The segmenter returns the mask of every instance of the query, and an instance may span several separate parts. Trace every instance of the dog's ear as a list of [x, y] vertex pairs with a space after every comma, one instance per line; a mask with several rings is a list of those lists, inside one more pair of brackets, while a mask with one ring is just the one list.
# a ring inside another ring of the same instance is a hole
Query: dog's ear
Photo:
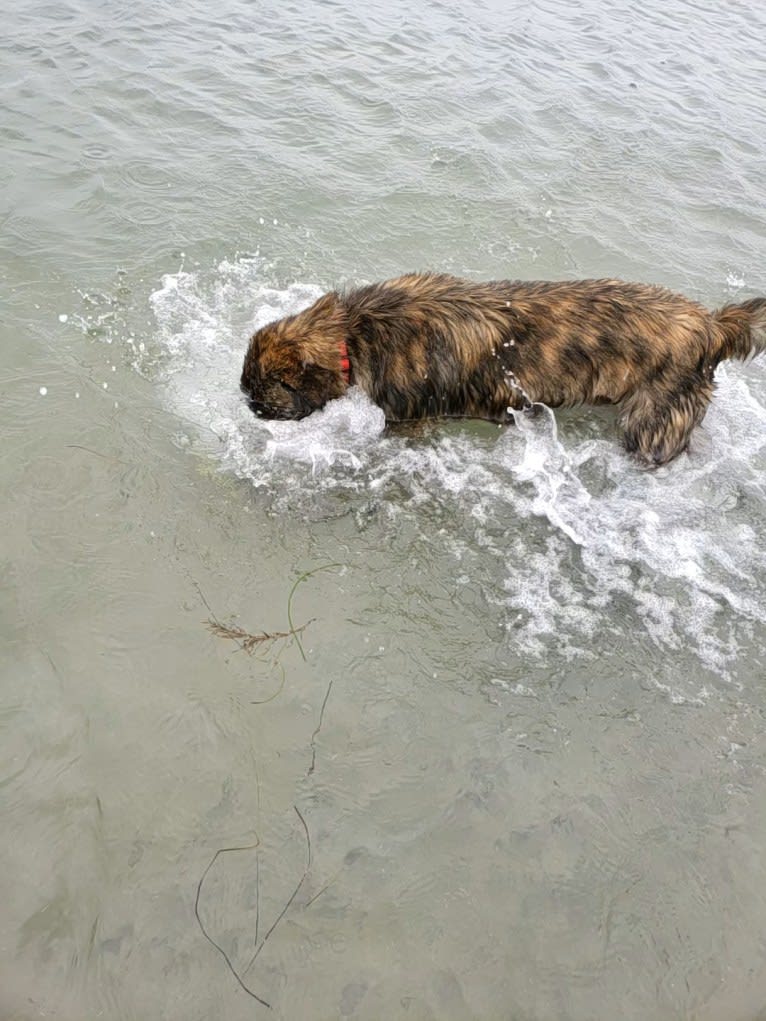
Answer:
[[340, 372], [340, 349], [347, 336], [347, 313], [337, 292], [331, 291], [321, 297], [310, 307], [296, 317], [294, 323], [300, 331], [299, 349], [302, 368], [322, 368], [332, 372]]
[[334, 345], [336, 337], [342, 332], [345, 336], [345, 317], [338, 292], [332, 291], [323, 295], [299, 317], [306, 332], [308, 341], [315, 339], [320, 345], [331, 340]]
[[311, 306], [307, 309], [305, 314], [312, 320], [330, 317], [339, 311], [340, 299], [337, 291], [329, 291], [321, 297]]

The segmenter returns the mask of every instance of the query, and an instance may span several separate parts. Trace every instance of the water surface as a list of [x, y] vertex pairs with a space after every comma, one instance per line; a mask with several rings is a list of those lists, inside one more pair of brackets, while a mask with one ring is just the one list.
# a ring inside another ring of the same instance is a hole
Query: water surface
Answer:
[[[257, 325], [306, 306], [325, 289], [429, 267], [479, 278], [617, 276], [667, 284], [712, 307], [763, 292], [766, 248], [764, 16], [752, 5], [547, 3], [393, 4], [156, 3], [123, 9], [71, 0], [8, 9], [0, 52], [3, 94], [0, 229], [2, 448], [0, 771], [3, 810], [0, 999], [2, 1017], [429, 1019], [752, 1019], [766, 1009], [764, 662], [766, 655], [766, 369], [761, 361], [721, 367], [716, 398], [687, 456], [649, 473], [623, 455], [610, 411], [543, 414], [504, 431], [479, 422], [387, 431], [379, 411], [357, 391], [301, 423], [256, 422], [236, 389], [247, 334]], [[299, 639], [243, 650], [208, 629], [210, 619], [257, 634], [306, 625]], [[199, 921], [246, 986], [272, 1009], [250, 997], [203, 933]]]

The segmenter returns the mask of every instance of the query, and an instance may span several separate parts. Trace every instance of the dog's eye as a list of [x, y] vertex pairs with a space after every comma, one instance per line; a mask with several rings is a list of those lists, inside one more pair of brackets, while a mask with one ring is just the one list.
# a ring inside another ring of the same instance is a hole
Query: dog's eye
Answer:
[[282, 379], [276, 381], [280, 386], [290, 394], [294, 394], [297, 392], [296, 389]]

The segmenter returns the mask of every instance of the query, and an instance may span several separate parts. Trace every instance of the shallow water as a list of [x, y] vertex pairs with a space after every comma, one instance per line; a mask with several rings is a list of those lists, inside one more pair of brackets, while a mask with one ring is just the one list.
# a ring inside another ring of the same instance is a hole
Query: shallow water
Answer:
[[[252, 327], [305, 306], [326, 288], [428, 267], [479, 277], [623, 276], [671, 285], [711, 306], [763, 292], [766, 233], [763, 13], [751, 5], [635, 4], [391, 4], [361, 11], [348, 3], [98, 6], [68, 1], [13, 9], [0, 45], [3, 96], [0, 231], [2, 447], [0, 774], [3, 807], [0, 1014], [4, 1018], [253, 1018], [759, 1019], [766, 1007], [765, 747], [766, 561], [766, 368], [761, 360], [721, 368], [716, 399], [688, 454], [657, 472], [644, 472], [621, 453], [611, 412], [544, 413], [506, 429], [456, 422], [387, 431], [379, 411], [356, 391], [300, 424], [255, 421], [237, 389], [243, 346]], [[297, 640], [260, 644], [251, 656], [207, 627], [209, 619], [259, 633], [306, 626]], [[244, 991], [201, 925], [268, 1010]]]

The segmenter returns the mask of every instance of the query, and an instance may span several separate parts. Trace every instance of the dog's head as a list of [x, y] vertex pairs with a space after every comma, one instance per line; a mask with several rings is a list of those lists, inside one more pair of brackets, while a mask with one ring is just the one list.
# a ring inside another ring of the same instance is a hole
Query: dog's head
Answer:
[[349, 385], [342, 370], [341, 353], [346, 340], [346, 314], [337, 292], [329, 292], [302, 313], [266, 325], [255, 333], [250, 341], [244, 362], [240, 386], [256, 416], [272, 419], [299, 419], [324, 406], [327, 401], [342, 396]]

